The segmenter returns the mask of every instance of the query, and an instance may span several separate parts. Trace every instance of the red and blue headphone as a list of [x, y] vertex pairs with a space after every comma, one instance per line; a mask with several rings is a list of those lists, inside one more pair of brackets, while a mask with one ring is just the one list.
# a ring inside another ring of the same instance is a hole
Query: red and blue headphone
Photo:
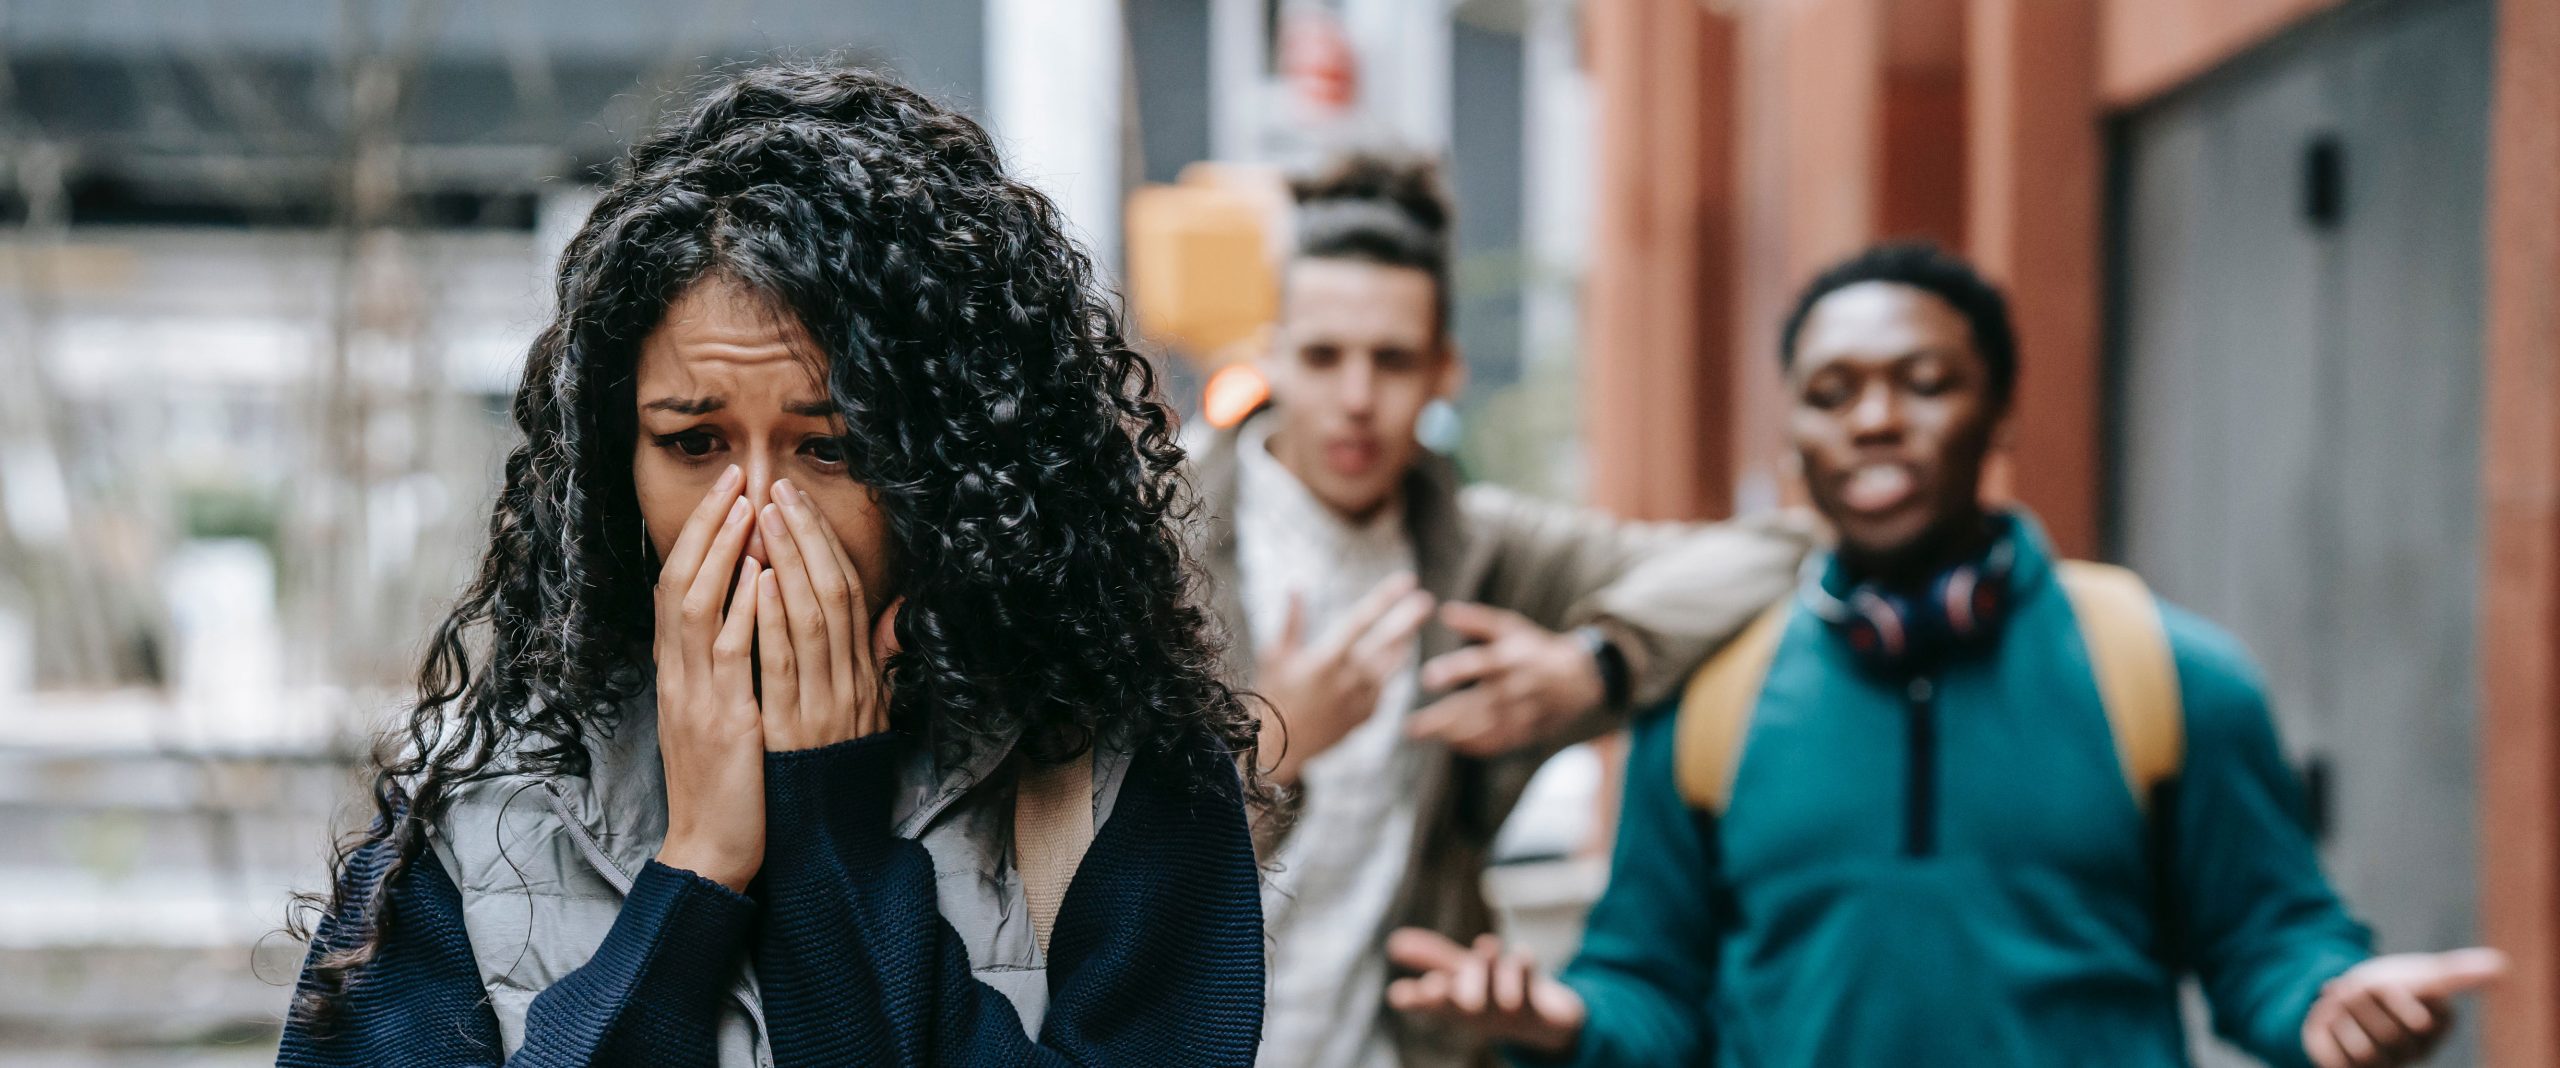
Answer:
[[1856, 658], [1877, 670], [1897, 673], [1970, 652], [1998, 633], [2010, 603], [2009, 582], [2016, 555], [2013, 533], [2004, 531], [1981, 559], [1951, 567], [1931, 582], [1923, 596], [1915, 597], [1864, 581], [1842, 595], [1833, 595], [1821, 581], [1825, 557], [1807, 558], [1801, 597], [1813, 613], [1841, 633]]

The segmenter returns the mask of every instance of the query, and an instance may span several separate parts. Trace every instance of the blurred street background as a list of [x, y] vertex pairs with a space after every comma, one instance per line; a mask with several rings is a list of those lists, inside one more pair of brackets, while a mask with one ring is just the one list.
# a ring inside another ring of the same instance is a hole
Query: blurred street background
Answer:
[[[2550, 0], [277, 0], [0, 0], [0, 1066], [266, 1064], [302, 948], [278, 934], [289, 891], [319, 887], [330, 833], [351, 818], [351, 767], [481, 545], [516, 368], [548, 309], [548, 274], [603, 165], [710, 72], [780, 56], [884, 67], [986, 122], [1105, 264], [1186, 412], [1215, 372], [1250, 356], [1268, 317], [1278, 174], [1346, 146], [1398, 146], [1442, 155], [1457, 198], [1456, 334], [1470, 370], [1454, 451], [1471, 476], [1650, 519], [1719, 517], [1791, 500], [1776, 404], [1775, 331], [1789, 293], [1821, 263], [1881, 237], [1928, 236], [1977, 260], [2011, 289], [2025, 352], [2009, 490], [2038, 510], [2066, 552], [2131, 563], [2167, 596], [2233, 628], [2261, 657], [2336, 880], [2387, 950], [2497, 943], [2520, 972], [2439, 1064], [2560, 1064], [2560, 168], [2560, 4]], [[1519, 930], [1561, 960], [1598, 885], [1608, 760], [1581, 747], [1548, 769], [1490, 878]]]

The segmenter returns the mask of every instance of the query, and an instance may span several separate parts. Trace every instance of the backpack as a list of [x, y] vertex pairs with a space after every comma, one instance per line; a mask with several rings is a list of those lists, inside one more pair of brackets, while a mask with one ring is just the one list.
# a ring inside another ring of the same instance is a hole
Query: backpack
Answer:
[[[2055, 571], [2074, 612], [2129, 790], [2138, 807], [2149, 818], [2161, 786], [2176, 777], [2184, 756], [2183, 711], [2174, 661], [2155, 598], [2136, 574], [2119, 566], [2063, 560]], [[1692, 678], [1679, 704], [1675, 729], [1675, 780], [1683, 798], [1692, 809], [1720, 818], [1727, 807], [1752, 714], [1792, 608], [1792, 597], [1769, 608]]]

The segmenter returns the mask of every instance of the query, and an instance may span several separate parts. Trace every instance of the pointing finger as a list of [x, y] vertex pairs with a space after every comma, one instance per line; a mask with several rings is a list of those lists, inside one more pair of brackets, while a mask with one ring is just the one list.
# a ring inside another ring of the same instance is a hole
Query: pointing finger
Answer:
[[1452, 601], [1442, 605], [1440, 614], [1443, 624], [1452, 631], [1466, 638], [1478, 641], [1492, 641], [1528, 622], [1525, 617], [1507, 610], [1474, 602]]
[[1419, 1012], [1428, 1011], [1433, 1007], [1423, 995], [1419, 980], [1412, 978], [1403, 978], [1392, 981], [1387, 988], [1387, 1002], [1391, 1008], [1404, 1012]]
[[1302, 647], [1305, 636], [1305, 617], [1304, 594], [1293, 588], [1289, 593], [1279, 634], [1267, 646], [1264, 652], [1264, 659], [1276, 660], [1292, 656]]
[[1466, 949], [1440, 932], [1418, 927], [1403, 927], [1389, 934], [1386, 947], [1390, 961], [1399, 967], [1410, 971], [1425, 972], [1454, 969], [1468, 956]]
[[1445, 743], [1453, 742], [1463, 737], [1470, 738], [1485, 729], [1485, 721], [1491, 719], [1493, 699], [1491, 692], [1481, 689], [1468, 689], [1444, 697], [1413, 713], [1406, 723], [1407, 736], [1416, 739], [1436, 739]]
[[2422, 997], [2443, 997], [2475, 990], [2503, 978], [2509, 967], [2508, 956], [2493, 948], [2474, 947], [2449, 951], [2435, 955], [2433, 962], [2436, 966], [2432, 975], [2413, 985], [2413, 992]]
[[1416, 580], [1412, 574], [1401, 572], [1382, 580], [1361, 597], [1344, 616], [1338, 630], [1328, 635], [1325, 644], [1327, 651], [1345, 650], [1366, 633], [1407, 595], [1416, 592]]
[[1426, 691], [1445, 691], [1479, 681], [1497, 671], [1502, 663], [1490, 645], [1469, 645], [1434, 657], [1421, 667], [1420, 683]]
[[1391, 606], [1390, 610], [1372, 624], [1356, 641], [1351, 650], [1353, 656], [1381, 675], [1388, 673], [1405, 658], [1411, 641], [1431, 614], [1431, 599], [1428, 593], [1412, 591]]

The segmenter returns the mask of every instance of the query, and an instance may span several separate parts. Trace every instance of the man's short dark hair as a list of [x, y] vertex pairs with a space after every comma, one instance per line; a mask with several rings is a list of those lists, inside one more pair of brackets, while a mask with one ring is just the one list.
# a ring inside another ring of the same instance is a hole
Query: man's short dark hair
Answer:
[[1944, 300], [1967, 321], [1976, 352], [1988, 367], [1992, 398], [2003, 407], [2011, 398], [2017, 373], [2016, 341], [2006, 301], [2000, 290], [1981, 276], [1969, 263], [1927, 242], [1900, 242], [1872, 246], [1824, 270], [1802, 289], [1782, 329], [1779, 354], [1782, 366], [1792, 367], [1801, 330], [1814, 305], [1832, 292], [1864, 282], [1888, 282], [1920, 289]]
[[1425, 156], [1365, 149], [1334, 157], [1316, 173], [1294, 179], [1290, 186], [1297, 205], [1297, 257], [1323, 259], [1347, 259], [1426, 272], [1435, 284], [1435, 327], [1445, 331], [1450, 301], [1450, 242], [1451, 200], [1436, 163]]

